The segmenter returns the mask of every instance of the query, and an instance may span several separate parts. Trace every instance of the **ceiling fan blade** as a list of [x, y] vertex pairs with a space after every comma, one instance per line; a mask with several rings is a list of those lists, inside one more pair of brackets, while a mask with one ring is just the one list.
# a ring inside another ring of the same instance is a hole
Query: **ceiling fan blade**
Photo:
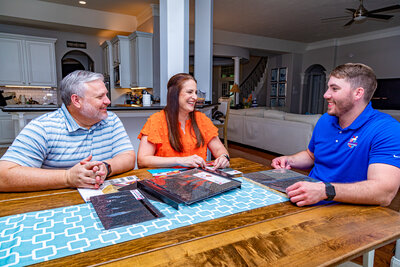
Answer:
[[392, 5], [394, 6], [390, 6], [383, 8], [377, 9], [369, 11], [369, 13], [377, 13], [387, 11], [393, 10], [400, 9], [400, 5]]
[[352, 24], [354, 21], [354, 19], [351, 19], [351, 20], [344, 25], [344, 26], [348, 26]]
[[355, 9], [347, 8], [345, 9], [353, 13], [357, 10]]
[[366, 16], [371, 18], [382, 19], [388, 20], [389, 19], [393, 17], [393, 15], [389, 15], [377, 14], [372, 14], [368, 13]]
[[337, 20], [347, 19], [351, 16], [348, 15], [346, 16], [331, 17], [329, 18], [321, 18], [321, 21], [324, 22], [332, 21]]

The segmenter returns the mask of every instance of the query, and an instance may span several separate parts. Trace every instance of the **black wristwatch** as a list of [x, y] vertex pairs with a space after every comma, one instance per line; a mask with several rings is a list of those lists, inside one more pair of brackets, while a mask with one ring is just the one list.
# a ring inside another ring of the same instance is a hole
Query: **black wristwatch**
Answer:
[[327, 197], [325, 200], [327, 201], [331, 201], [335, 198], [336, 194], [335, 189], [333, 185], [327, 182], [324, 182], [325, 186], [326, 193]]
[[110, 175], [112, 171], [111, 166], [110, 164], [104, 161], [102, 163], [104, 164], [107, 170], [107, 173], [106, 177], [110, 177], [108, 176]]
[[223, 154], [223, 157], [224, 155], [229, 162], [230, 160], [230, 158], [228, 154]]

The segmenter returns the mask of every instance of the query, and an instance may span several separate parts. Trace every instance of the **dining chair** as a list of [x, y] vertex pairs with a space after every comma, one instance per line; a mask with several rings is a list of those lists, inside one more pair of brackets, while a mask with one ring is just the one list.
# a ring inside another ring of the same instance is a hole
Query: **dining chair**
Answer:
[[[399, 238], [396, 242], [395, 253], [391, 260], [390, 267], [400, 267], [400, 240]], [[374, 266], [374, 258], [375, 250], [372, 250], [368, 252], [363, 254], [363, 267], [370, 267]], [[389, 208], [399, 212], [400, 210], [400, 190], [399, 190], [389, 206], [387, 207]]]
[[[391, 260], [390, 267], [400, 267], [400, 240], [399, 238], [396, 242], [395, 250], [395, 254], [392, 258]], [[396, 195], [389, 207], [390, 208], [396, 211], [400, 212], [400, 190], [399, 190]]]
[[222, 113], [223, 116], [212, 120], [213, 124], [218, 128], [222, 128], [223, 130], [224, 145], [227, 150], [228, 148], [227, 128], [230, 106], [230, 97], [220, 97], [218, 101], [219, 105], [217, 110]]

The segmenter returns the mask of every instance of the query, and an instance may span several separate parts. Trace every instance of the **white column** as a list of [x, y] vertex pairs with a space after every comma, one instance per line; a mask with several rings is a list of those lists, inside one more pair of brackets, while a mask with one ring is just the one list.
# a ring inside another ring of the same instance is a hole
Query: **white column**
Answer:
[[151, 4], [152, 9], [153, 21], [153, 41], [152, 39], [153, 45], [152, 47], [153, 51], [153, 96], [156, 98], [160, 98], [160, 24], [159, 9], [159, 5], [157, 4]]
[[212, 100], [212, 74], [213, 52], [213, 0], [195, 0], [195, 24], [194, 55], [194, 75], [197, 81], [197, 86], [199, 90], [206, 94], [204, 99], [208, 101]]
[[167, 98], [167, 83], [170, 77], [177, 73], [189, 71], [189, 0], [160, 0], [160, 97], [161, 105], [165, 105]]
[[[239, 87], [240, 68], [240, 57], [233, 57], [234, 63], [234, 83], [236, 83]], [[239, 93], [235, 93], [235, 104], [238, 105], [239, 103]]]

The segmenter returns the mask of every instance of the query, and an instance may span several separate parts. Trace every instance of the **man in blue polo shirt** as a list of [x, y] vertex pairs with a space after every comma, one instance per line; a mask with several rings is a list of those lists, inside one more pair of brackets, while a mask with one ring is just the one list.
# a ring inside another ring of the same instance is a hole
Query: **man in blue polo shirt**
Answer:
[[362, 64], [348, 63], [337, 67], [331, 72], [328, 84], [328, 88], [324, 96], [328, 103], [327, 113], [320, 118], [315, 128], [307, 150], [293, 155], [275, 158], [270, 165], [275, 168], [313, 168], [309, 176], [318, 179], [323, 183], [299, 182], [287, 188], [287, 193], [291, 201], [299, 206], [309, 205], [324, 200], [364, 204], [375, 204], [385, 206], [389, 205], [399, 189], [400, 181], [400, 123], [388, 115], [373, 109], [370, 102], [377, 85], [375, 74], [371, 68]]
[[45, 114], [31, 121], [20, 133], [0, 161], [0, 191], [32, 191], [73, 187], [96, 188], [103, 182], [106, 177], [133, 169], [135, 164], [135, 154], [129, 138], [119, 118], [113, 113], [107, 111], [107, 107], [110, 103], [105, 85], [101, 74], [85, 71], [76, 71], [63, 78], [60, 87], [60, 92], [63, 103], [62, 107], [53, 112]]

